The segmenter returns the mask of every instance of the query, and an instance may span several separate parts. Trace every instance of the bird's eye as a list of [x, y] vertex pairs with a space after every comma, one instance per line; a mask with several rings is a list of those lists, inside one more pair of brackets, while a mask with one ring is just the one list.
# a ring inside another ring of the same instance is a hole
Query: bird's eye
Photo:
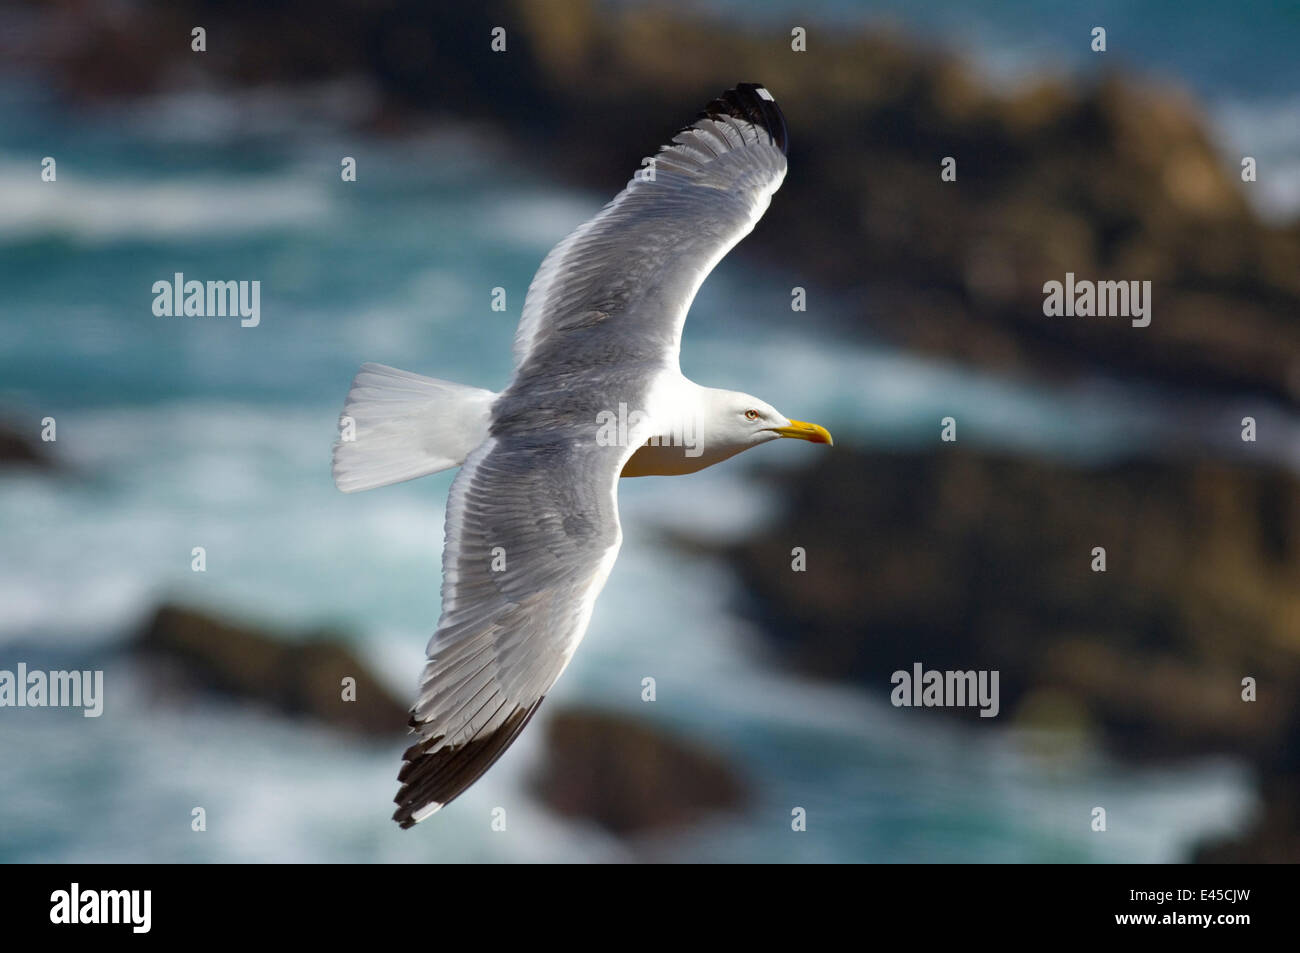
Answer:
[[746, 411], [744, 415], [747, 419], [752, 421], [759, 419], [759, 411], [752, 409]]

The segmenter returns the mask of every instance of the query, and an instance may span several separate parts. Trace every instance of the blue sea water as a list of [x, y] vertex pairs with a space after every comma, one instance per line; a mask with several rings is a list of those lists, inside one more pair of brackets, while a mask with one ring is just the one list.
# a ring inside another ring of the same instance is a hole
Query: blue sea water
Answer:
[[[412, 834], [387, 820], [401, 742], [362, 742], [251, 710], [215, 705], [185, 708], [156, 697], [114, 650], [163, 597], [290, 630], [325, 625], [342, 629], [400, 697], [412, 688], [437, 611], [442, 514], [450, 474], [350, 497], [333, 489], [327, 462], [341, 400], [358, 363], [368, 359], [493, 388], [509, 376], [510, 342], [528, 280], [547, 249], [609, 197], [556, 188], [472, 131], [445, 127], [386, 144], [295, 121], [296, 113], [270, 97], [225, 112], [205, 97], [173, 98], [82, 114], [11, 87], [0, 98], [0, 410], [29, 433], [54, 416], [65, 477], [6, 472], [0, 478], [0, 666], [104, 667], [109, 689], [104, 717], [37, 709], [0, 714], [0, 860], [750, 860], [1163, 861], [1179, 859], [1200, 836], [1234, 828], [1252, 808], [1248, 777], [1229, 761], [1144, 768], [1084, 748], [1053, 758], [1014, 730], [919, 719], [855, 688], [802, 680], [774, 664], [734, 607], [743, 596], [723, 565], [667, 546], [663, 526], [723, 539], [754, 525], [779, 499], [752, 475], [756, 466], [804, 463], [823, 448], [772, 446], [690, 479], [627, 481], [620, 491], [626, 540], [585, 642], [536, 722], [507, 757], [459, 801]], [[894, 447], [931, 439], [940, 416], [960, 406], [970, 439], [1045, 455], [1103, 457], [1165, 440], [1182, 425], [1240, 418], [1240, 410], [1098, 381], [1052, 387], [991, 376], [834, 338], [789, 312], [790, 275], [755, 272], [736, 256], [723, 263], [701, 292], [684, 340], [683, 370], [706, 384], [753, 390], [793, 416], [825, 422], [841, 441]], [[628, 844], [546, 812], [527, 790], [550, 709], [580, 701], [630, 711], [724, 753], [742, 769], [755, 795], [749, 810], [671, 836]], [[178, 271], [199, 279], [260, 279], [263, 321], [154, 317], [151, 286]], [[1092, 806], [1105, 804], [1112, 823], [1103, 836], [1088, 829]], [[58, 183], [39, 182], [39, 158], [58, 156]], [[340, 182], [340, 156], [358, 158], [358, 182]], [[207, 572], [190, 572], [191, 547], [206, 547]], [[808, 809], [808, 831], [790, 831], [793, 807]], [[644, 676], [656, 677], [658, 701], [639, 700]], [[494, 806], [508, 808], [506, 832], [488, 826]], [[190, 831], [192, 807], [206, 808], [207, 831]], [[490, 310], [492, 288], [506, 289], [508, 311]], [[813, 288], [812, 309], [835, 306]]]

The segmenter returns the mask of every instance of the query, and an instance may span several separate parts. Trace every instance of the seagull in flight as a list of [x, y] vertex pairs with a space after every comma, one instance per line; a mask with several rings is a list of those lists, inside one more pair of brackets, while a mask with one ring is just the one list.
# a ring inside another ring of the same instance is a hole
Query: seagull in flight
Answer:
[[782, 112], [763, 85], [740, 84], [713, 101], [650, 160], [617, 197], [549, 252], [530, 284], [514, 343], [514, 374], [500, 393], [368, 363], [356, 375], [345, 403], [331, 469], [338, 489], [355, 493], [460, 466], [446, 506], [441, 618], [431, 640], [409, 723], [415, 742], [404, 752], [394, 820], [407, 829], [451, 802], [486, 772], [524, 729], [578, 647], [622, 542], [616, 495], [619, 477], [693, 473], [760, 444], [785, 437], [831, 444], [826, 428], [788, 418], [756, 396], [699, 385], [682, 375], [678, 359], [683, 325], [697, 290], [713, 268], [757, 223], [786, 174], [787, 130]]

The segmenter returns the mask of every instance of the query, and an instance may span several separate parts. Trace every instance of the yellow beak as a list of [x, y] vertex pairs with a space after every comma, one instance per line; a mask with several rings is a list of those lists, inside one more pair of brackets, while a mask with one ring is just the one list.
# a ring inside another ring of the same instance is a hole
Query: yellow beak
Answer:
[[813, 423], [791, 420], [788, 427], [774, 428], [774, 431], [782, 437], [795, 438], [821, 444], [833, 445], [833, 439], [830, 433], [823, 427]]

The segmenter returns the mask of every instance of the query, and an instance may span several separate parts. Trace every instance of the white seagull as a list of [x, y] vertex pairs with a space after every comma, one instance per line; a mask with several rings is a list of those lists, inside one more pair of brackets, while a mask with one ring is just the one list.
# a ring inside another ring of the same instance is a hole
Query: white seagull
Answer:
[[618, 477], [695, 472], [759, 444], [784, 437], [831, 444], [824, 427], [789, 419], [753, 395], [699, 386], [680, 373], [679, 346], [686, 314], [701, 283], [721, 258], [755, 226], [786, 174], [787, 132], [781, 111], [763, 86], [743, 83], [715, 100], [650, 161], [614, 200], [550, 251], [530, 284], [514, 344], [515, 372], [501, 394], [373, 364], [363, 364], [348, 393], [333, 458], [333, 480], [344, 493], [374, 488], [461, 466], [447, 501], [441, 611], [409, 722], [416, 740], [405, 753], [394, 819], [408, 829], [460, 795], [496, 761], [523, 729], [573, 656], [623, 539], [616, 500]]

